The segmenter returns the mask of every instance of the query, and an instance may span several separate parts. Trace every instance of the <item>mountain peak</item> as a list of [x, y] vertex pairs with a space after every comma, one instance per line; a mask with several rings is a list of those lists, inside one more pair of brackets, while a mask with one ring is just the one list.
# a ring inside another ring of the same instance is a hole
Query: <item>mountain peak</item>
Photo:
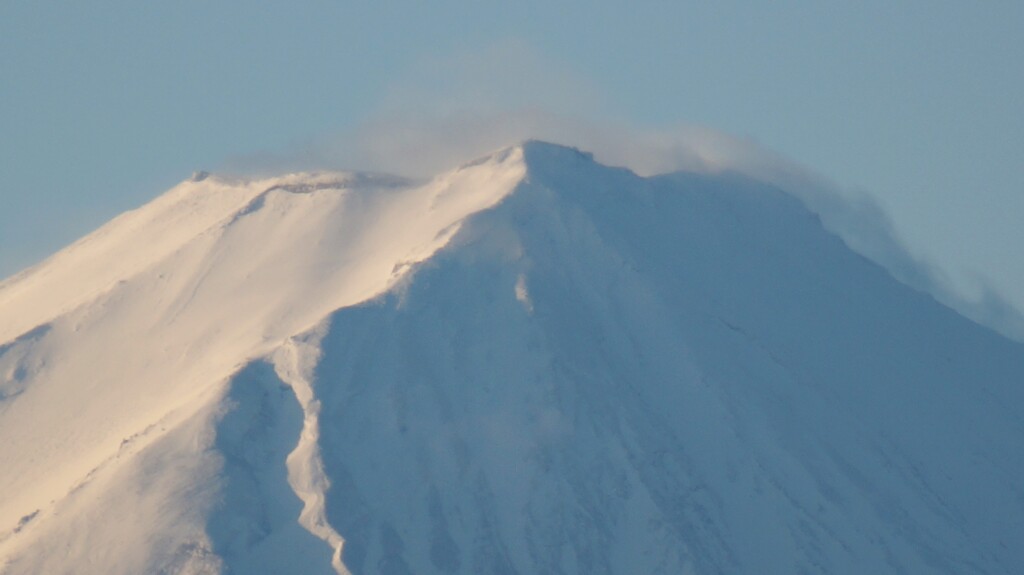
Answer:
[[528, 139], [506, 146], [462, 165], [460, 169], [478, 166], [487, 163], [499, 163], [511, 160], [524, 162], [528, 169], [543, 167], [549, 168], [558, 165], [565, 169], [570, 169], [579, 162], [595, 163], [592, 153], [583, 151], [578, 148], [536, 139]]
[[900, 284], [826, 231], [804, 210], [730, 177], [646, 179], [600, 163], [575, 148], [528, 139], [422, 183], [331, 172], [262, 179], [188, 181], [138, 210], [123, 215], [28, 273], [0, 285], [0, 491], [0, 539], [0, 573], [282, 573], [416, 573], [1019, 572], [1024, 562], [1022, 481], [1024, 350]]
[[594, 161], [593, 154], [575, 147], [536, 139], [527, 139], [517, 145], [523, 150], [528, 159], [544, 158], [551, 159], [560, 159], [564, 160], [569, 159], [590, 161]]

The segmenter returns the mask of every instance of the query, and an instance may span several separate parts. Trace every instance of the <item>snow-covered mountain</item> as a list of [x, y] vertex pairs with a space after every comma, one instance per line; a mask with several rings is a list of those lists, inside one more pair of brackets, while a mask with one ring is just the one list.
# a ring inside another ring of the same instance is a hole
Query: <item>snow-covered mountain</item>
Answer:
[[1024, 349], [896, 281], [824, 229], [816, 216], [783, 192], [736, 174], [645, 177], [596, 163], [585, 152], [529, 141], [424, 182], [361, 174], [298, 174], [260, 181], [195, 177], [0, 286], [0, 574], [267, 573], [1021, 573], [1024, 564]]

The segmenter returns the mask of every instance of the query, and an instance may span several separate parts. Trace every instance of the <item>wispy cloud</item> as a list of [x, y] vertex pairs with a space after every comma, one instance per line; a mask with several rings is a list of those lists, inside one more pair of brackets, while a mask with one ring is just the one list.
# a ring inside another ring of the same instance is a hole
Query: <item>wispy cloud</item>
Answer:
[[599, 96], [600, 90], [572, 72], [569, 66], [544, 56], [523, 42], [505, 39], [482, 51], [445, 57], [424, 57], [389, 86], [375, 113], [360, 126], [344, 134], [328, 134], [285, 153], [271, 153], [239, 159], [229, 164], [229, 169], [247, 172], [320, 169], [354, 169], [423, 177], [433, 175], [510, 144], [534, 137], [591, 151], [601, 163], [626, 167], [643, 176], [682, 170], [709, 173], [733, 171], [773, 185], [796, 196], [821, 217], [823, 224], [852, 248], [883, 266], [901, 281], [928, 293], [969, 317], [1024, 342], [1024, 315], [993, 289], [984, 287], [980, 298], [964, 293], [937, 267], [908, 252], [883, 208], [868, 195], [844, 189], [755, 141], [697, 125], [645, 128], [613, 118]]

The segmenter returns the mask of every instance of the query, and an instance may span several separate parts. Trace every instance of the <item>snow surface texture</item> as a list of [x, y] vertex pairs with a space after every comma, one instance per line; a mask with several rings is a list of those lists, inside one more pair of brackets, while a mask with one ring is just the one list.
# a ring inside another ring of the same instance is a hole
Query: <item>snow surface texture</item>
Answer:
[[270, 180], [228, 181], [212, 177], [183, 183], [147, 206], [124, 215], [40, 265], [0, 284], [0, 573], [268, 573], [1021, 573], [1024, 566], [1024, 349], [899, 283], [823, 229], [817, 217], [783, 192], [738, 175], [644, 177], [602, 166], [576, 150], [530, 141], [425, 182], [355, 174], [298, 174]]

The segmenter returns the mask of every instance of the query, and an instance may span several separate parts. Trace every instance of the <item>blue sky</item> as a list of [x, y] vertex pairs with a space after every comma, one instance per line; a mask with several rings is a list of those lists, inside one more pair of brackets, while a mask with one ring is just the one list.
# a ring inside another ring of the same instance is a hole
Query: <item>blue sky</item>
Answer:
[[[193, 1], [144, 3], [115, 0], [90, 3], [9, 1], [0, 3], [0, 276], [30, 265], [126, 209], [140, 205], [197, 169], [232, 170], [285, 166], [297, 158], [338, 167], [365, 167], [351, 142], [409, 123], [449, 126], [453, 118], [486, 117], [488, 127], [528, 115], [600, 127], [606, 139], [618, 129], [634, 135], [696, 127], [712, 129], [783, 155], [847, 189], [868, 194], [888, 213], [911, 252], [935, 263], [969, 296], [977, 296], [985, 282], [1024, 308], [1024, 64], [1024, 3], [1016, 2], [628, 2], [350, 2], [315, 0], [290, 3]], [[460, 121], [463, 131], [479, 130], [479, 123]]]

